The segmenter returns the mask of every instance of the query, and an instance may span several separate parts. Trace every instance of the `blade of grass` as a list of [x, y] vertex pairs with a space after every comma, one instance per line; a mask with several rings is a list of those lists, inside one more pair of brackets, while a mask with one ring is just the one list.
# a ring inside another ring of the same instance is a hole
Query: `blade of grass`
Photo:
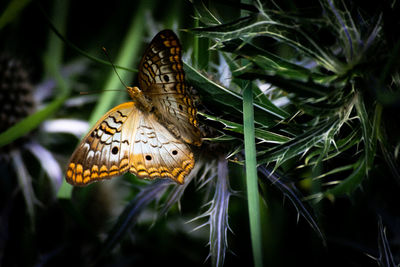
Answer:
[[246, 174], [247, 192], [250, 227], [254, 262], [254, 266], [259, 267], [263, 266], [262, 261], [262, 252], [260, 214], [257, 171], [256, 164], [257, 166], [256, 155], [254, 122], [253, 97], [251, 83], [247, 83], [247, 85], [244, 89], [243, 96], [243, 114], [244, 128], [245, 150]]

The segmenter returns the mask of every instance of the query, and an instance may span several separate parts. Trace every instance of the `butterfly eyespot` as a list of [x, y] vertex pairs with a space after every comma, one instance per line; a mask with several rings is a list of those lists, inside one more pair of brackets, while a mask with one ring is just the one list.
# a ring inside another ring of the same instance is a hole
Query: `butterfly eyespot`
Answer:
[[92, 131], [90, 135], [92, 137], [96, 136], [95, 135], [94, 131]]
[[166, 82], [169, 82], [169, 76], [168, 75], [164, 75], [164, 77], [163, 77]]
[[172, 153], [173, 155], [177, 155], [178, 153], [178, 151], [177, 150], [173, 150]]
[[145, 159], [146, 157], [146, 160], [150, 161], [152, 158], [150, 155], [146, 155]]
[[113, 147], [112, 151], [111, 151], [113, 155], [114, 153], [114, 155], [118, 153], [119, 150], [118, 147]]

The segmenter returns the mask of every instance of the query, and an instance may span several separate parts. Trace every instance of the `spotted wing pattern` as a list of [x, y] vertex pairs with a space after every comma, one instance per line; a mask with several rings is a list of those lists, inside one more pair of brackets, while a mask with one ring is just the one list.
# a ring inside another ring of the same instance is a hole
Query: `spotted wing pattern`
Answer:
[[130, 104], [126, 103], [118, 106], [109, 111], [103, 116], [83, 139], [71, 157], [66, 176], [67, 181], [74, 185], [85, 185], [91, 182], [108, 178], [125, 173], [129, 168], [129, 153], [131, 142], [128, 131], [124, 126], [128, 119], [132, 114], [133, 110]]
[[67, 181], [72, 185], [83, 186], [93, 182], [113, 177], [129, 171], [143, 179], [170, 178], [179, 183], [183, 183], [185, 176], [189, 174], [195, 163], [192, 151], [187, 144], [201, 145], [201, 137], [196, 116], [197, 111], [186, 88], [181, 57], [181, 47], [175, 34], [169, 30], [165, 30], [156, 35], [146, 50], [139, 66], [139, 79], [140, 89], [136, 87], [127, 88], [134, 101], [122, 104], [110, 110], [103, 116], [83, 139], [71, 157], [66, 174]]
[[93, 182], [113, 177], [129, 171], [144, 179], [165, 178], [170, 178], [182, 184], [185, 176], [190, 172], [194, 165], [194, 157], [188, 146], [174, 136], [151, 114], [145, 114], [135, 107], [134, 102], [129, 102], [120, 105], [107, 112], [96, 124], [84, 138], [71, 157], [66, 176], [67, 181], [72, 185], [83, 186]]
[[154, 114], [144, 115], [139, 116], [133, 146], [130, 155], [130, 172], [134, 173], [140, 178], [170, 178], [181, 184], [184, 182], [184, 177], [189, 174], [194, 165], [194, 159], [193, 154], [187, 145], [177, 138], [157, 120]]
[[179, 138], [190, 144], [201, 146], [201, 133], [198, 128], [197, 114], [197, 110], [190, 95], [187, 90], [184, 77], [183, 64], [181, 57], [181, 46], [177, 37], [171, 30], [164, 30], [157, 34], [153, 39], [147, 48], [141, 61], [139, 67], [139, 86], [143, 93], [150, 99], [155, 109], [159, 111], [158, 115], [163, 123]]

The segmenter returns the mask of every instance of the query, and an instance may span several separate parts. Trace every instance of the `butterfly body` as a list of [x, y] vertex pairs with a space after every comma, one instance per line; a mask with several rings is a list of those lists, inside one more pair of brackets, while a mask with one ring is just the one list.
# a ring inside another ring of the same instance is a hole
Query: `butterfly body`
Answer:
[[71, 157], [66, 176], [67, 181], [71, 184], [81, 186], [96, 181], [110, 178], [124, 173], [128, 171], [143, 179], [170, 178], [179, 183], [183, 184], [185, 176], [189, 174], [195, 163], [193, 154], [188, 144], [201, 145], [201, 134], [197, 126], [196, 111], [191, 98], [185, 89], [184, 76], [180, 54], [180, 45], [176, 36], [171, 30], [164, 30], [157, 35], [150, 44], [145, 53], [139, 66], [139, 87], [127, 87], [128, 92], [133, 101], [121, 104], [107, 112], [86, 135]]

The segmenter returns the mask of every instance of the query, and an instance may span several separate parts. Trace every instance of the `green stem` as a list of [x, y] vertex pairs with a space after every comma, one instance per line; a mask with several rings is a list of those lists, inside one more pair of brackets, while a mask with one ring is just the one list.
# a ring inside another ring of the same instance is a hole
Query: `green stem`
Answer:
[[243, 114], [244, 128], [245, 150], [246, 175], [247, 191], [248, 205], [251, 237], [253, 254], [254, 264], [257, 267], [262, 267], [262, 252], [261, 233], [260, 212], [259, 199], [256, 155], [255, 138], [254, 121], [253, 100], [253, 96], [251, 83], [248, 83], [243, 92]]

